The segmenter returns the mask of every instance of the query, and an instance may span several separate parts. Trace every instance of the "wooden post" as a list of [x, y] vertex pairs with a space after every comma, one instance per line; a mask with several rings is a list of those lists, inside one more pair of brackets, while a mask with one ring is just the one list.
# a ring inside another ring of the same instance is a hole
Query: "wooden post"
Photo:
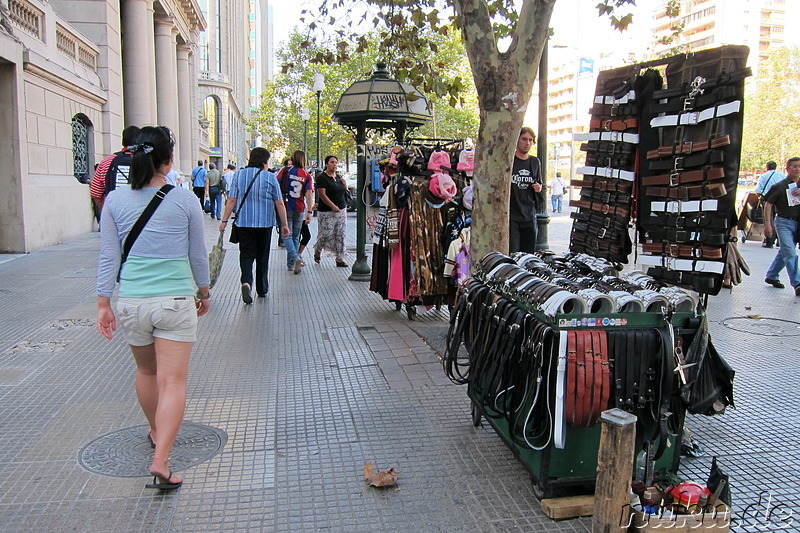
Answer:
[[595, 494], [595, 505], [592, 524], [592, 533], [608, 533], [626, 531], [628, 519], [630, 486], [633, 472], [636, 416], [616, 408], [602, 412], [600, 419], [602, 424], [600, 444], [598, 454], [597, 476]]

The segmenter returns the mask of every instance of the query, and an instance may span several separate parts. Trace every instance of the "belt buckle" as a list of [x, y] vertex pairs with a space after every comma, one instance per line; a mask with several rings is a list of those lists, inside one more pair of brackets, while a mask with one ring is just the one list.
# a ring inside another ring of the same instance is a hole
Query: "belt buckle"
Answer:
[[612, 128], [613, 120], [609, 119], [607, 120], [602, 120], [601, 123], [601, 129], [602, 129], [606, 131], [612, 131]]
[[670, 213], [674, 213], [679, 214], [681, 213], [681, 202], [676, 200], [671, 200], [666, 202], [665, 207]]
[[601, 196], [601, 201], [606, 204], [610, 202], [611, 197], [611, 193], [607, 191], [605, 192], [603, 192]]
[[607, 215], [610, 212], [611, 208], [608, 204], [603, 204], [602, 207], [601, 211], [602, 213]]
[[603, 227], [598, 230], [597, 236], [602, 239], [605, 238], [605, 237], [607, 233], [607, 228]]
[[699, 112], [687, 112], [682, 117], [682, 122], [686, 125], [697, 125], [699, 122]]
[[672, 257], [678, 257], [680, 252], [679, 245], [673, 243], [669, 243], [671, 244], [668, 244], [669, 254]]
[[676, 157], [673, 162], [673, 172], [675, 172], [684, 170], [684, 157], [680, 156], [682, 157]]
[[684, 141], [682, 144], [681, 149], [681, 153], [684, 154], [689, 154], [693, 153], [693, 145], [694, 141]]
[[610, 218], [604, 218], [602, 221], [602, 223], [604, 228], [610, 228], [612, 222]]
[[669, 186], [672, 187], [677, 187], [680, 183], [680, 173], [678, 172], [672, 172], [669, 176]]
[[695, 100], [693, 96], [687, 96], [684, 101], [683, 106], [683, 110], [684, 112], [688, 111], [694, 107], [694, 104]]

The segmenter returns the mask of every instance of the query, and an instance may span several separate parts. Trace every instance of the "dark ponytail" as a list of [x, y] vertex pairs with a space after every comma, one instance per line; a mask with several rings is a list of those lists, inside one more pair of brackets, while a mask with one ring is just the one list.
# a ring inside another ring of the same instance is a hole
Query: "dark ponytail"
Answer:
[[156, 170], [171, 160], [173, 154], [174, 140], [171, 132], [168, 128], [161, 126], [147, 126], [142, 128], [136, 138], [135, 144], [127, 147], [132, 156], [129, 180], [132, 189], [137, 190], [147, 185], [154, 175]]

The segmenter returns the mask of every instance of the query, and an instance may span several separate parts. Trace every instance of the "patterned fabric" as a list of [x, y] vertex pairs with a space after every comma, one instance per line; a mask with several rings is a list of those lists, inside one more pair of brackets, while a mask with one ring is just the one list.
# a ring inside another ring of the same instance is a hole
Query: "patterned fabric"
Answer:
[[[258, 176], [244, 202], [235, 222], [238, 227], [244, 227], [261, 228], [276, 226], [275, 201], [283, 199], [278, 182], [273, 173], [263, 170]], [[236, 210], [240, 207], [241, 201], [251, 181], [259, 169], [251, 166], [237, 171], [229, 184], [228, 198], [237, 198]]]
[[334, 254], [336, 258], [344, 259], [345, 255], [345, 237], [347, 217], [347, 211], [343, 210], [337, 213], [330, 211], [328, 212], [318, 211], [318, 230], [317, 239], [315, 245], [315, 253], [318, 254], [323, 251], [327, 250]]

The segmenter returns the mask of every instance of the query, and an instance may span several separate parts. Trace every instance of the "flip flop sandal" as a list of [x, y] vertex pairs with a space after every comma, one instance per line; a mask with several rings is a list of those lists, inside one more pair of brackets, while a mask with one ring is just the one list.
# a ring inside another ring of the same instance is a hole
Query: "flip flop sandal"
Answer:
[[166, 491], [176, 490], [182, 485], [182, 481], [175, 483], [168, 481], [173, 477], [173, 473], [170, 469], [169, 475], [165, 478], [151, 472], [150, 473], [154, 476], [153, 483], [149, 483], [145, 485], [145, 488], [152, 489], [156, 489]]

